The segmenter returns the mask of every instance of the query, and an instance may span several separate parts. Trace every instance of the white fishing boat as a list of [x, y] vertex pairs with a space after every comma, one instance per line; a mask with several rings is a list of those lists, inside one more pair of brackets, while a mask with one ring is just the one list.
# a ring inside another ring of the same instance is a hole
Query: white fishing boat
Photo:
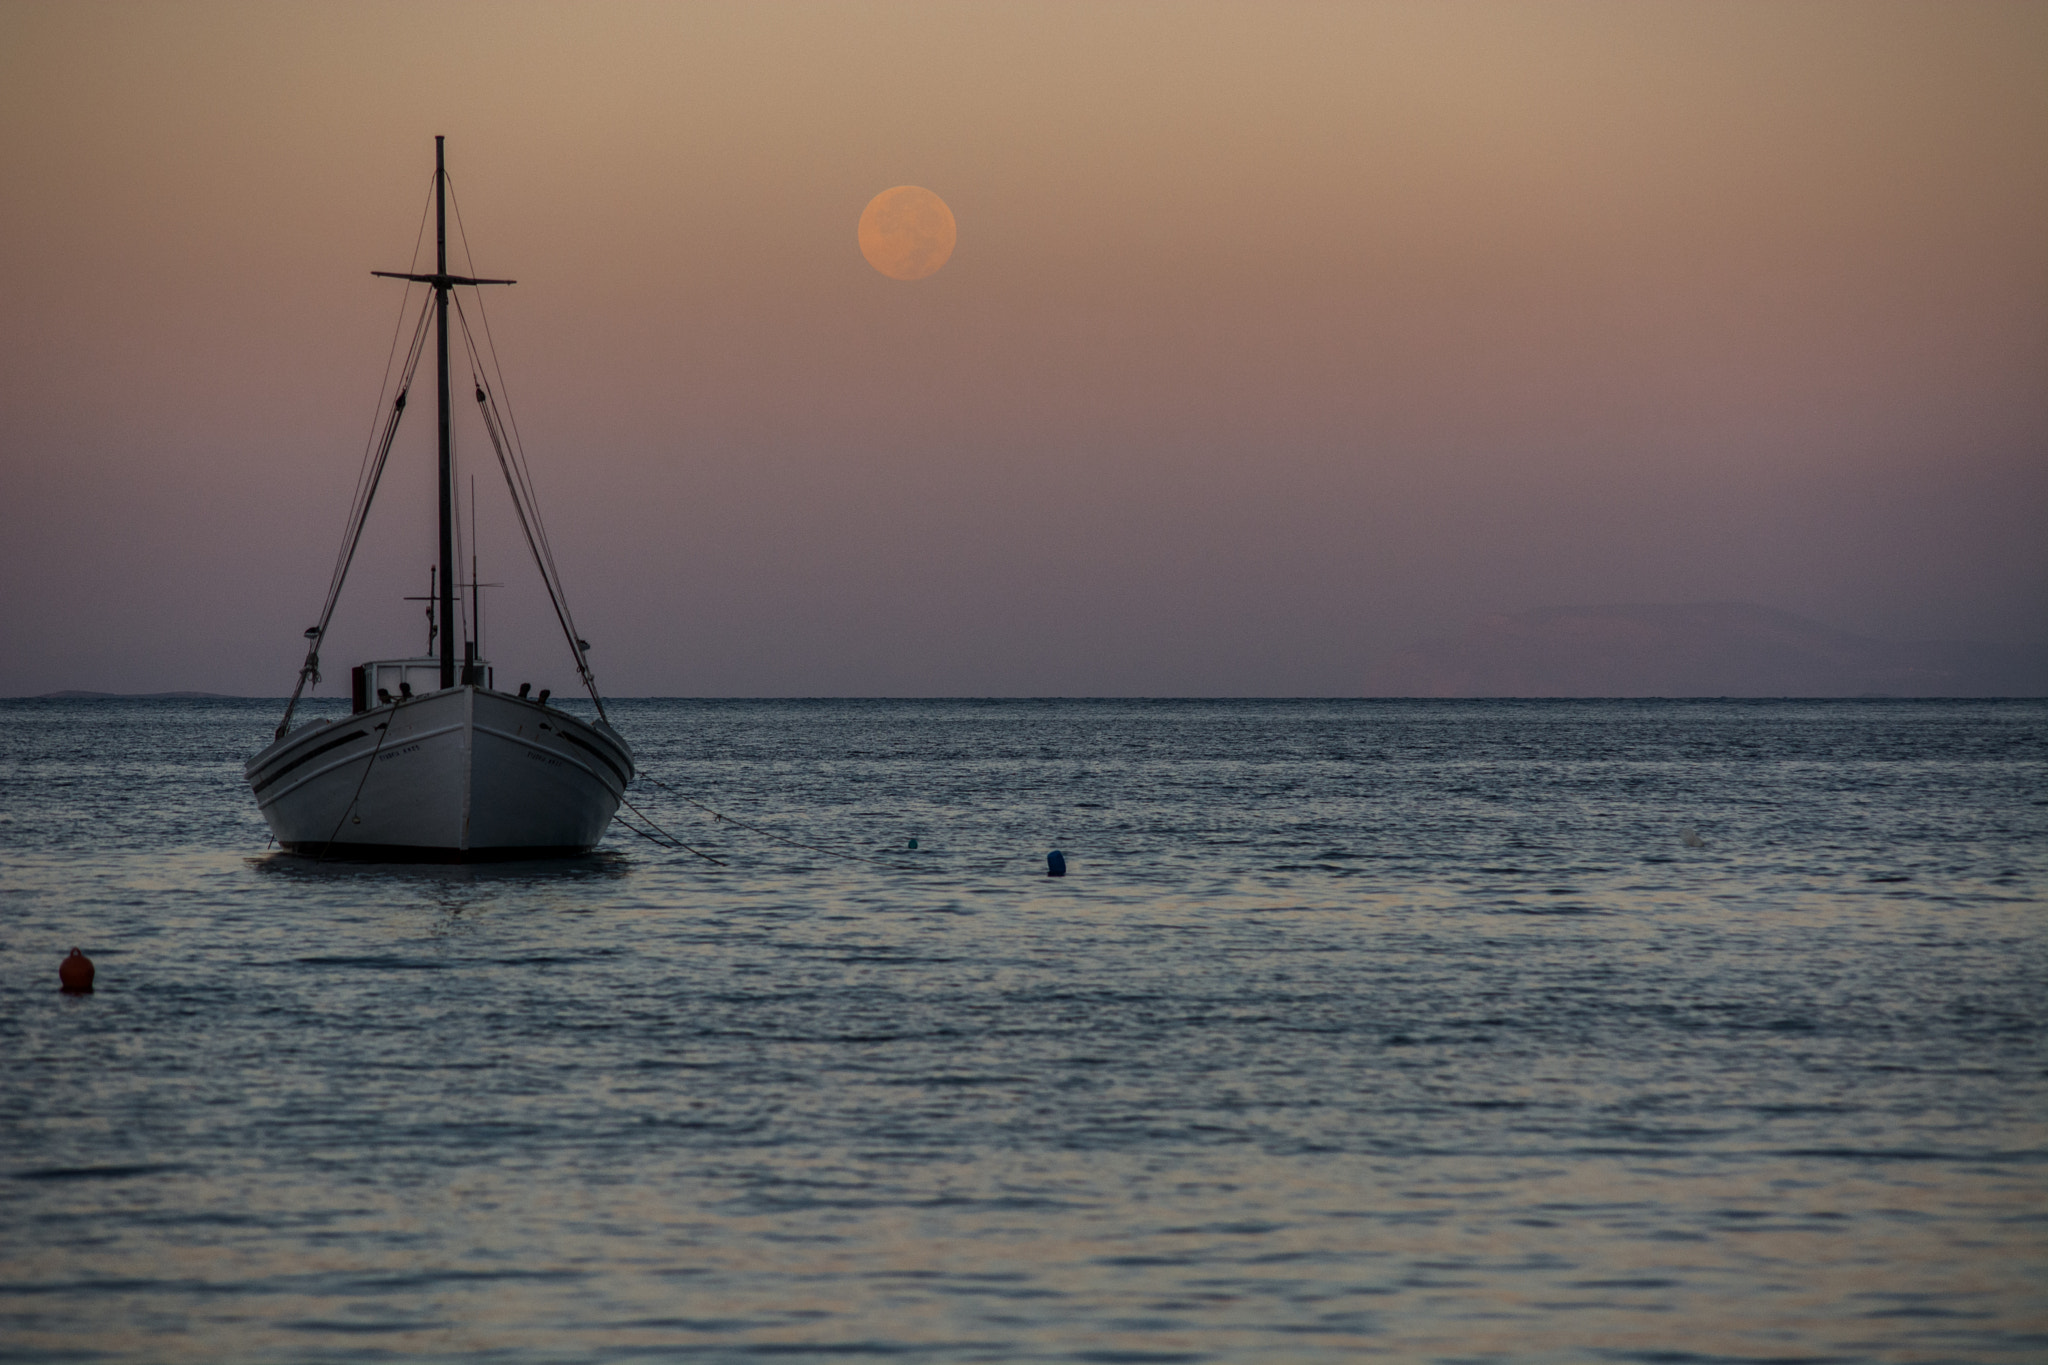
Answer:
[[[245, 778], [279, 845], [295, 853], [356, 859], [459, 862], [571, 856], [586, 853], [603, 837], [635, 773], [632, 751], [610, 724], [569, 609], [533, 496], [522, 449], [485, 376], [497, 374], [489, 341], [472, 333], [457, 290], [513, 282], [450, 274], [447, 261], [447, 182], [442, 139], [437, 136], [435, 177], [436, 267], [432, 273], [372, 272], [429, 287], [392, 400], [371, 440], [321, 617], [306, 633], [307, 654], [274, 742], [245, 763]], [[429, 656], [369, 661], [352, 669], [352, 713], [292, 727], [292, 719], [306, 686], [319, 682], [320, 650], [375, 496], [430, 332], [435, 350], [439, 429], [439, 558], [429, 597]], [[521, 527], [596, 715], [588, 721], [549, 704], [551, 692], [500, 691], [480, 650], [480, 600], [473, 559], [469, 602], [458, 595], [449, 354], [451, 301], [457, 316], [479, 409]]]

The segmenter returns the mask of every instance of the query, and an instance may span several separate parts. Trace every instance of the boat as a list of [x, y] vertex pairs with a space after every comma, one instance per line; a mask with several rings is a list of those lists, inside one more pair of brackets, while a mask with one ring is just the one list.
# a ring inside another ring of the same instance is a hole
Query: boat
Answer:
[[[434, 185], [435, 271], [373, 271], [381, 277], [429, 287], [388, 409], [382, 397], [324, 607], [317, 623], [305, 631], [306, 655], [273, 742], [245, 762], [245, 779], [278, 844], [289, 853], [351, 860], [461, 862], [554, 858], [586, 854], [602, 839], [636, 773], [633, 751], [610, 723], [549, 548], [520, 441], [495, 391], [504, 386], [487, 333], [473, 333], [459, 292], [515, 282], [450, 273], [447, 240], [448, 179], [443, 138], [436, 136]], [[438, 562], [428, 595], [429, 649], [425, 656], [370, 660], [352, 668], [350, 714], [292, 725], [302, 694], [320, 681], [320, 652], [432, 332], [439, 422]], [[551, 703], [551, 691], [500, 691], [481, 649], [473, 528], [470, 584], [458, 585], [449, 359], [451, 303], [459, 325], [482, 422], [594, 715], [588, 720]]]

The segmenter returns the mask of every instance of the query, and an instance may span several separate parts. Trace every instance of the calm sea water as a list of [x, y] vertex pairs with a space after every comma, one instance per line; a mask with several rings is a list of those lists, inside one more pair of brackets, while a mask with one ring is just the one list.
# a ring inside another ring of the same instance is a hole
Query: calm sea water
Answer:
[[[616, 719], [649, 770], [742, 819], [876, 860], [833, 859], [719, 824], [655, 788], [635, 799], [726, 868], [615, 833], [600, 854], [574, 864], [473, 869], [337, 868], [272, 853], [238, 770], [276, 720], [269, 702], [7, 702], [0, 709], [0, 1355], [8, 1359], [610, 1361], [635, 1358], [1059, 1361], [2038, 1361], [2048, 1356], [2048, 713], [2043, 703], [618, 703]], [[99, 963], [93, 997], [60, 997], [54, 968], [74, 943]], [[1043, 876], [1053, 846], [1073, 872]]]

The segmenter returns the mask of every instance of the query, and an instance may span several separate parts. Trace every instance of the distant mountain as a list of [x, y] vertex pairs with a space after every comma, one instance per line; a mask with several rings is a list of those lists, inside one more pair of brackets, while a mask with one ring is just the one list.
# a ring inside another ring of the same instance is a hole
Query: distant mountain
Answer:
[[88, 700], [111, 699], [140, 700], [203, 699], [242, 699], [231, 695], [197, 691], [178, 691], [134, 694], [114, 693], [78, 690], [65, 690], [21, 698], [28, 700]]
[[2012, 649], [1961, 642], [1890, 643], [1842, 632], [1785, 612], [1740, 603], [1676, 605], [1622, 605], [1555, 609], [1480, 618], [1457, 637], [1413, 645], [1367, 676], [1362, 695], [1432, 697], [1639, 697], [1762, 696], [1805, 697], [2048, 696], [2048, 663]]

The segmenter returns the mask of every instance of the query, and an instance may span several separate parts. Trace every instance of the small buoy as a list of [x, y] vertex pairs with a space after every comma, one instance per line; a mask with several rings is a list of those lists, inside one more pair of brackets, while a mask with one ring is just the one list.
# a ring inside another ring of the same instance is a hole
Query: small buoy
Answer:
[[908, 849], [915, 850], [919, 848], [919, 839], [911, 836], [908, 840]]
[[67, 957], [60, 963], [59, 974], [61, 990], [67, 994], [92, 994], [95, 971], [93, 962], [83, 954], [79, 948], [73, 947]]
[[1705, 842], [1695, 829], [1689, 827], [1682, 830], [1681, 841], [1686, 848], [1696, 849], [1705, 848]]
[[1047, 854], [1047, 875], [1053, 877], [1060, 877], [1066, 875], [1066, 861], [1063, 853], [1059, 850], [1053, 850]]

